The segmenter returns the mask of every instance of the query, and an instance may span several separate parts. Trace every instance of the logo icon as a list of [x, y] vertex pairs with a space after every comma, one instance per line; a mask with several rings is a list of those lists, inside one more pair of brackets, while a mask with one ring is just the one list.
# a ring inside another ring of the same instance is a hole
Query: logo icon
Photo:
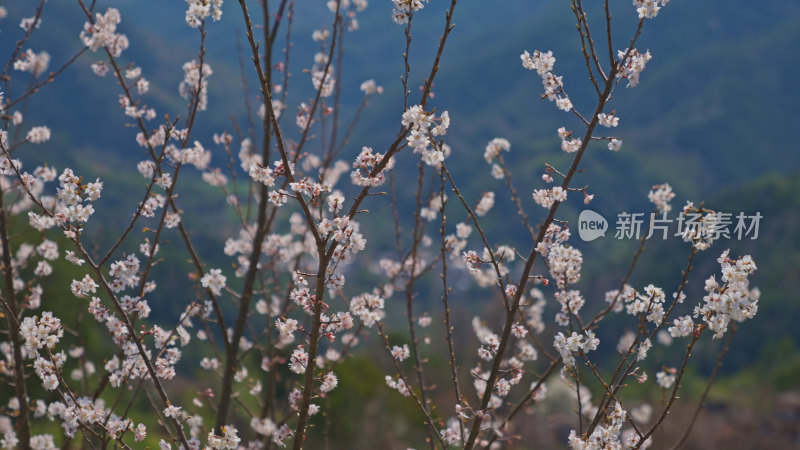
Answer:
[[592, 241], [600, 237], [604, 237], [605, 233], [608, 228], [608, 223], [605, 218], [596, 212], [587, 209], [582, 211], [579, 216], [578, 223], [578, 232], [581, 239], [587, 242]]

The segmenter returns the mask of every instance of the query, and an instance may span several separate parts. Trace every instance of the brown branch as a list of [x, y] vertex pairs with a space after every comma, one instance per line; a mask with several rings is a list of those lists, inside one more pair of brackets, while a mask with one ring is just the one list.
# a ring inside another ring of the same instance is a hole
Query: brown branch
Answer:
[[677, 397], [677, 393], [680, 387], [680, 383], [685, 372], [685, 370], [693, 348], [706, 326], [700, 325], [692, 332], [692, 339], [687, 347], [687, 349], [676, 379], [670, 397], [664, 410], [652, 427], [640, 438], [637, 444], [634, 448], [637, 449], [641, 447], [645, 442], [663, 422], [669, 412], [672, 405]]
[[[14, 389], [19, 405], [19, 414], [15, 422], [17, 435], [23, 448], [30, 448], [31, 433], [28, 402], [24, 371], [25, 363], [22, 354], [22, 341], [19, 332], [19, 319], [21, 315], [21, 306], [18, 302], [17, 297], [13, 284], [14, 277], [11, 257], [12, 253], [8, 230], [7, 212], [4, 205], [4, 192], [0, 188], [0, 240], [2, 244], [3, 286], [5, 302], [9, 312], [7, 319], [8, 329], [8, 337], [12, 348], [14, 369]], [[6, 156], [10, 161], [10, 156], [3, 146]]]
[[[448, 347], [448, 353], [451, 372], [451, 378], [453, 385], [456, 403], [459, 407], [462, 403], [462, 399], [458, 379], [458, 366], [456, 360], [453, 339], [453, 334], [454, 330], [451, 321], [450, 316], [449, 295], [450, 289], [448, 285], [447, 272], [448, 267], [446, 237], [446, 217], [445, 213], [446, 201], [444, 195], [444, 188], [445, 184], [444, 171], [440, 171], [440, 195], [442, 199], [440, 212], [441, 216], [441, 224], [440, 228], [442, 271], [441, 275], [443, 292], [442, 297], [442, 301], [444, 313], [445, 334]], [[464, 442], [465, 436], [464, 423], [459, 418], [459, 430], [461, 442]]]
[[41, 81], [37, 80], [33, 87], [32, 87], [15, 99], [4, 105], [4, 109], [9, 110], [20, 101], [37, 92], [44, 86], [53, 82], [57, 76], [61, 74], [64, 70], [77, 60], [88, 48], [84, 47], [54, 72], [50, 72], [47, 78]]
[[305, 435], [305, 430], [307, 423], [309, 407], [313, 389], [314, 373], [320, 335], [321, 323], [321, 315], [324, 303], [323, 299], [325, 288], [325, 283], [327, 272], [327, 267], [330, 259], [321, 254], [319, 266], [316, 278], [315, 296], [313, 320], [309, 339], [308, 362], [304, 375], [303, 388], [303, 394], [299, 411], [298, 423], [295, 430], [293, 450], [300, 450], [302, 446]]
[[721, 368], [723, 359], [729, 349], [732, 338], [736, 331], [735, 326], [732, 326], [721, 351], [718, 356], [714, 367], [702, 395], [699, 403], [694, 412], [688, 427], [684, 432], [677, 444], [671, 448], [677, 449], [683, 446], [690, 435], [693, 428], [701, 411], [705, 405], [706, 399], [712, 385], [715, 380], [719, 370]]
[[[405, 385], [409, 393], [423, 413], [425, 417], [425, 421], [429, 428], [430, 434], [436, 437], [443, 449], [448, 447], [443, 440], [442, 436], [438, 432], [429, 411], [422, 402], [419, 396], [416, 395], [407, 378], [400, 367], [396, 358], [391, 357], [396, 372]], [[383, 340], [386, 351], [391, 353], [390, 344], [388, 338], [383, 330], [382, 324], [378, 321], [377, 325], [379, 333]], [[294, 449], [299, 450], [299, 448]]]

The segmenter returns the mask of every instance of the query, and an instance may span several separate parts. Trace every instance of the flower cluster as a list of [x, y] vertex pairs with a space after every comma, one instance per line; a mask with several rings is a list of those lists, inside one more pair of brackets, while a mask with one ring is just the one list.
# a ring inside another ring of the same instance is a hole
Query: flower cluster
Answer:
[[[40, 216], [34, 213], [29, 213], [30, 220], [42, 228], [49, 228], [55, 225], [65, 226], [69, 222], [85, 223], [94, 212], [94, 208], [91, 203], [99, 198], [102, 191], [103, 183], [98, 179], [93, 183], [81, 184], [82, 180], [73, 173], [71, 169], [65, 169], [58, 178], [60, 186], [57, 191], [57, 203], [47, 199], [41, 199], [50, 204], [56, 203], [52, 220]], [[72, 237], [75, 232], [71, 230], [67, 232], [67, 237]]]
[[629, 420], [629, 414], [624, 410], [619, 402], [616, 402], [614, 409], [607, 416], [605, 425], [596, 427], [589, 437], [584, 437], [577, 434], [575, 430], [571, 430], [568, 438], [568, 442], [571, 450], [590, 450], [636, 448], [647, 449], [651, 444], [653, 438], [649, 438], [640, 444], [640, 431], [633, 429], [622, 430], [622, 426]]
[[126, 288], [133, 288], [137, 286], [139, 281], [138, 273], [140, 266], [140, 262], [138, 258], [135, 254], [130, 254], [125, 259], [116, 261], [112, 263], [109, 271], [109, 275], [112, 279], [109, 285], [114, 292], [120, 292]]
[[474, 210], [475, 214], [479, 216], [483, 216], [487, 214], [493, 207], [495, 203], [495, 194], [491, 191], [483, 192]]
[[50, 55], [46, 52], [35, 53], [33, 50], [28, 50], [23, 52], [18, 60], [14, 62], [14, 69], [31, 73], [36, 77], [38, 77], [46, 71], [50, 60]]
[[92, 278], [88, 273], [82, 280], [74, 280], [73, 278], [70, 288], [73, 294], [74, 295], [79, 298], [83, 298], [87, 297], [91, 294], [94, 294], [99, 286]]
[[686, 315], [673, 320], [673, 326], [668, 328], [668, 333], [669, 331], [671, 337], [676, 338], [689, 336], [692, 332], [694, 328], [694, 324], [690, 315]]
[[668, 371], [663, 371], [665, 370], [659, 371], [656, 375], [656, 381], [659, 386], [664, 389], [668, 389], [672, 387], [676, 380], [675, 369]]
[[621, 65], [617, 73], [617, 77], [626, 78], [628, 81], [628, 87], [635, 87], [639, 82], [640, 73], [645, 69], [646, 65], [652, 58], [652, 56], [649, 51], [641, 54], [636, 48], [623, 51], [618, 51], [618, 57]]
[[372, 148], [364, 146], [353, 163], [353, 170], [350, 174], [352, 183], [358, 186], [371, 187], [381, 186], [385, 181], [384, 170], [391, 170], [394, 165], [394, 159], [390, 158], [383, 168], [375, 174], [376, 169], [383, 160], [384, 154], [373, 152]]
[[555, 293], [554, 296], [557, 301], [561, 306], [561, 310], [556, 315], [555, 322], [562, 326], [569, 326], [572, 315], [578, 316], [582, 308], [585, 304], [585, 300], [579, 290], [562, 290]]
[[636, 10], [640, 19], [646, 18], [651, 19], [656, 17], [660, 11], [661, 7], [665, 6], [671, 0], [633, 0], [633, 4], [636, 8]]
[[32, 143], [37, 144], [43, 143], [49, 140], [51, 136], [51, 133], [49, 128], [45, 126], [38, 126], [30, 129], [26, 136], [27, 140]]
[[393, 346], [391, 352], [392, 357], [401, 362], [410, 357], [410, 351], [407, 344], [404, 344], [402, 347], [398, 346]]
[[398, 24], [403, 24], [408, 23], [414, 11], [415, 12], [423, 8], [424, 6], [421, 0], [392, 0], [394, 7], [392, 14], [392, 20]]
[[749, 289], [749, 278], [757, 269], [756, 265], [749, 254], [737, 259], [730, 258], [728, 249], [717, 260], [721, 267], [721, 284], [713, 276], [706, 280], [705, 289], [707, 295], [703, 297], [703, 303], [694, 309], [694, 317], [700, 317], [714, 333], [714, 338], [722, 337], [727, 330], [731, 321], [742, 322], [755, 316], [758, 310], [758, 301], [760, 297], [760, 292], [757, 288]]
[[[322, 66], [315, 63], [311, 70], [311, 78], [314, 89], [320, 91], [320, 95], [323, 99], [329, 97], [333, 94], [335, 85], [334, 70], [333, 65], [326, 65], [321, 61]], [[327, 55], [323, 55], [324, 59], [322, 61], [327, 60]]]
[[402, 395], [407, 397], [411, 395], [411, 392], [408, 386], [402, 378], [395, 379], [389, 375], [385, 375], [385, 381], [387, 386], [398, 391]]
[[104, 14], [96, 13], [94, 22], [88, 21], [84, 24], [83, 31], [79, 34], [83, 44], [95, 52], [102, 46], [106, 47], [113, 57], [119, 57], [124, 50], [129, 47], [129, 41], [126, 35], [116, 32], [117, 26], [121, 21], [121, 17], [119, 11], [115, 8], [108, 8]]
[[198, 28], [206, 18], [210, 17], [215, 21], [221, 20], [222, 14], [222, 8], [223, 0], [186, 0], [188, 7], [185, 16], [185, 20], [188, 25], [193, 28]]
[[226, 281], [226, 277], [221, 273], [221, 269], [210, 269], [201, 279], [201, 285], [206, 288], [212, 291], [215, 295], [219, 295], [224, 287], [225, 288]]
[[[285, 108], [284, 103], [279, 100], [271, 100], [271, 109], [274, 116], [276, 120], [280, 118], [282, 113]], [[263, 120], [268, 121], [270, 120], [267, 113], [266, 104], [262, 103], [259, 107], [259, 109], [257, 112], [258, 117]]]
[[484, 158], [487, 163], [492, 163], [493, 160], [499, 157], [502, 151], [510, 151], [510, 143], [507, 139], [503, 138], [494, 138], [486, 146], [484, 154]]
[[614, 112], [608, 114], [602, 113], [598, 114], [597, 119], [598, 117], [598, 123], [602, 126], [609, 128], [617, 127], [619, 123], [619, 117], [616, 116]]
[[[637, 292], [633, 295], [627, 295], [623, 297], [627, 314], [637, 316], [642, 315], [647, 321], [658, 324], [661, 323], [665, 313], [664, 306], [666, 296], [662, 289], [650, 284], [644, 288], [644, 292]], [[682, 299], [677, 300], [682, 302]]]
[[[480, 258], [476, 252], [471, 250], [461, 254], [461, 261], [478, 284], [482, 287], [492, 286], [499, 282], [498, 275], [503, 278], [511, 272], [508, 267], [516, 258], [516, 254], [513, 248], [506, 245], [500, 245], [493, 252], [484, 247]], [[506, 296], [513, 297], [516, 287], [509, 284], [507, 288]], [[463, 241], [458, 245], [462, 248], [467, 244]], [[487, 263], [494, 261], [491, 265]]]
[[432, 221], [436, 219], [440, 210], [447, 199], [447, 195], [438, 195], [438, 194], [431, 197], [427, 207], [422, 207], [420, 210], [420, 216], [428, 221]]
[[46, 348], [52, 351], [63, 335], [63, 329], [61, 324], [61, 320], [56, 317], [50, 312], [43, 312], [41, 318], [37, 316], [31, 317], [25, 317], [20, 325], [20, 336], [25, 342], [25, 348], [34, 355], [38, 349]]
[[438, 167], [449, 154], [448, 147], [436, 142], [435, 137], [445, 135], [450, 123], [449, 113], [445, 110], [438, 119], [432, 113], [428, 113], [424, 111], [421, 105], [414, 105], [404, 112], [401, 121], [402, 125], [410, 130], [406, 138], [409, 145], [414, 149], [414, 153], [420, 153], [423, 161], [429, 166]]
[[309, 360], [309, 356], [301, 344], [301, 346], [299, 346], [293, 351], [289, 360], [289, 367], [292, 372], [299, 374], [305, 373]]
[[725, 226], [723, 219], [723, 215], [712, 210], [702, 207], [695, 207], [692, 202], [687, 202], [683, 209], [683, 213], [681, 217], [685, 220], [681, 223], [680, 235], [684, 242], [691, 243], [694, 248], [701, 251], [708, 249], [723, 233]]
[[207, 109], [207, 80], [214, 73], [207, 62], [203, 62], [201, 69], [199, 61], [194, 60], [185, 63], [182, 68], [184, 72], [184, 78], [179, 85], [179, 93], [185, 99], [191, 98], [198, 103], [198, 110], [203, 111]]
[[340, 262], [351, 262], [355, 255], [366, 248], [366, 240], [363, 235], [359, 231], [360, 227], [358, 222], [351, 220], [345, 215], [340, 217], [336, 217], [331, 220], [326, 218], [319, 223], [318, 228], [321, 235], [326, 236], [330, 235], [336, 243], [333, 253], [334, 259]]
[[350, 303], [350, 312], [357, 316], [366, 327], [371, 327], [381, 320], [385, 317], [384, 306], [384, 299], [378, 295], [371, 293], [364, 293], [353, 298]]
[[331, 391], [336, 388], [338, 384], [338, 380], [336, 376], [333, 372], [328, 372], [323, 378], [320, 387], [320, 392], [327, 393]]
[[556, 282], [558, 289], [564, 289], [569, 285], [577, 283], [580, 279], [581, 270], [583, 261], [582, 253], [574, 247], [559, 243], [554, 245], [549, 246], [547, 253], [547, 260], [551, 275]]
[[672, 190], [671, 186], [667, 183], [659, 185], [655, 185], [648, 194], [648, 199], [657, 207], [660, 212], [665, 213], [671, 212], [672, 208], [669, 203], [676, 195]]
[[500, 345], [500, 337], [483, 324], [479, 317], [474, 317], [472, 321], [473, 330], [481, 345], [478, 349], [478, 356], [485, 361], [491, 361], [494, 357]]
[[378, 94], [383, 94], [383, 87], [376, 84], [375, 79], [370, 79], [363, 82], [360, 86], [360, 90], [367, 96]]
[[38, 357], [33, 364], [35, 372], [42, 382], [42, 386], [49, 391], [54, 390], [58, 387], [59, 383], [57, 372], [59, 372], [63, 366], [66, 359], [64, 352], [60, 352], [47, 359], [46, 358]]
[[551, 51], [545, 53], [538, 50], [535, 50], [532, 56], [528, 51], [524, 51], [520, 56], [523, 67], [529, 70], [535, 70], [542, 78], [546, 98], [551, 101], [555, 101], [557, 107], [562, 110], [568, 112], [572, 109], [572, 102], [563, 90], [562, 76], [557, 76], [553, 73], [554, 65], [556, 60]]
[[213, 431], [209, 432], [208, 437], [208, 444], [212, 449], [219, 450], [226, 450], [228, 449], [233, 450], [238, 448], [238, 445], [241, 440], [238, 436], [238, 430], [230, 424], [221, 428], [223, 435], [221, 436], [216, 435]]
[[560, 186], [556, 186], [549, 189], [535, 189], [532, 195], [534, 201], [539, 205], [546, 209], [550, 209], [554, 204], [556, 202], [564, 202], [567, 198], [567, 191]]
[[577, 152], [580, 148], [582, 141], [576, 138], [572, 138], [572, 131], [567, 131], [565, 127], [560, 127], [557, 131], [558, 135], [561, 140], [561, 150], [567, 153], [572, 153]]
[[554, 346], [561, 356], [566, 366], [575, 367], [575, 354], [581, 352], [588, 353], [589, 351], [596, 350], [599, 343], [599, 341], [591, 330], [587, 330], [583, 335], [573, 332], [567, 337], [560, 331], [555, 337]]
[[549, 72], [553, 72], [554, 64], [556, 60], [551, 51], [544, 53], [538, 50], [535, 50], [532, 56], [528, 51], [524, 51], [520, 56], [523, 67], [529, 70], [536, 70], [540, 76], [544, 76]]

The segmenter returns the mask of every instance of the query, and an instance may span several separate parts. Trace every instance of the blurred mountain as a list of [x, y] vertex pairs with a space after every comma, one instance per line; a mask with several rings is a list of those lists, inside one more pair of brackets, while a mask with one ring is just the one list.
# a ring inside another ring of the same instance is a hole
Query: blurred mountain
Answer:
[[[796, 296], [798, 279], [798, 176], [800, 157], [792, 130], [800, 129], [800, 86], [796, 81], [800, 61], [791, 53], [800, 43], [800, 3], [775, 0], [712, 2], [671, 1], [654, 20], [648, 20], [637, 47], [653, 54], [637, 88], [619, 88], [610, 107], [619, 111], [620, 126], [612, 132], [624, 141], [621, 153], [611, 153], [601, 143], [589, 149], [575, 183], [598, 195], [591, 208], [608, 216], [624, 211], [650, 211], [645, 195], [652, 185], [670, 181], [681, 200], [708, 201], [710, 206], [731, 211], [761, 211], [765, 218], [760, 239], [740, 246], [760, 263], [758, 282], [764, 294], [760, 317], [741, 332], [742, 358], [775, 346], [800, 345], [800, 335], [792, 321], [800, 312]], [[525, 50], [554, 50], [556, 73], [561, 74], [576, 107], [585, 112], [594, 104], [569, 6], [554, 0], [509, 0], [489, 3], [461, 0], [429, 105], [450, 112], [453, 122], [446, 139], [454, 151], [448, 166], [469, 199], [476, 199], [482, 190], [498, 190], [498, 206], [485, 220], [491, 231], [526, 249], [531, 245], [514, 220], [507, 220], [513, 205], [503, 199], [505, 186], [490, 177], [482, 156], [485, 143], [495, 136], [507, 137], [513, 145], [507, 161], [514, 169], [515, 182], [534, 221], [541, 220], [543, 212], [530, 201], [529, 192], [540, 186], [545, 162], [564, 169], [570, 158], [560, 151], [556, 128], [580, 129], [579, 121], [542, 99], [539, 76], [520, 67], [519, 55]], [[53, 130], [53, 140], [22, 155], [27, 166], [46, 160], [59, 168], [69, 164], [91, 178], [110, 175], [100, 213], [110, 228], [127, 220], [144, 184], [132, 163], [148, 157], [134, 142], [137, 130], [130, 126], [117, 105], [118, 87], [113, 79], [93, 76], [89, 65], [103, 56], [89, 53], [22, 107], [27, 127], [46, 123]], [[401, 116], [404, 32], [390, 20], [391, 3], [375, 0], [359, 17], [360, 29], [346, 34], [342, 79], [342, 113], [347, 121], [361, 100], [359, 84], [370, 77], [386, 88], [385, 94], [373, 98], [342, 157], [351, 159], [364, 144], [380, 151], [396, 134]], [[184, 62], [197, 58], [200, 34], [184, 24], [185, 3], [138, 0], [98, 1], [98, 12], [112, 5], [122, 12], [120, 30], [130, 36], [131, 46], [120, 60], [141, 67], [152, 88], [141, 100], [172, 118], [186, 115], [185, 101], [177, 95]], [[246, 130], [245, 99], [255, 104], [259, 100], [248, 57], [242, 56], [248, 81], [243, 91], [236, 36], [246, 47], [238, 2], [227, 1], [221, 22], [207, 24], [207, 60], [215, 72], [209, 79], [209, 111], [200, 113], [194, 135], [210, 148], [212, 134], [238, 125]], [[292, 120], [298, 104], [312, 95], [308, 69], [319, 46], [310, 39], [314, 29], [330, 26], [331, 13], [318, 2], [295, 1], [288, 104], [284, 120], [290, 139], [298, 134]], [[50, 52], [53, 71], [82, 48], [78, 36], [86, 18], [74, 2], [49, 1], [45, 6], [42, 26], [24, 48]], [[410, 81], [411, 101], [415, 103], [440, 39], [447, 2], [430, 2], [414, 17]], [[583, 278], [587, 290], [595, 295], [612, 282], [603, 279], [605, 270], [623, 270], [632, 250], [620, 244], [582, 248], [588, 256], [611, 260]], [[637, 279], [677, 283], [683, 254], [674, 245], [654, 246], [655, 257], [637, 270]], [[186, 173], [188, 185], [179, 201], [184, 209], [208, 216], [221, 213], [225, 205], [222, 194], [201, 185], [198, 174]], [[19, 18], [31, 16], [38, 2], [2, 2], [10, 14], [0, 21], [0, 55], [9, 55], [21, 33]], [[624, 49], [637, 21], [629, 0], [614, 7], [614, 49]], [[196, 232], [207, 239], [201, 254], [218, 254], [219, 242], [234, 232], [235, 222], [229, 228], [203, 227]], [[588, 11], [599, 47], [604, 47], [603, 21], [597, 10]], [[770, 329], [790, 333], [790, 342], [758, 341], [759, 332], [770, 336]], [[559, 215], [572, 221], [583, 206], [576, 195]], [[698, 263], [700, 281], [717, 270], [711, 262]], [[227, 167], [226, 156], [220, 150], [213, 156], [212, 166]], [[7, 97], [18, 95], [26, 85], [11, 85]], [[414, 177], [411, 162], [397, 168]], [[400, 202], [410, 201], [412, 194], [400, 193]], [[252, 12], [259, 2], [249, 1]]]
[[[800, 4], [769, 0], [758, 2], [735, 0], [721, 8], [712, 2], [671, 1], [654, 20], [647, 21], [638, 48], [650, 50], [654, 56], [636, 89], [618, 89], [612, 107], [619, 111], [621, 126], [613, 131], [625, 142], [621, 154], [609, 154], [600, 144], [584, 163], [585, 179], [622, 202], [642, 194], [653, 184], [669, 180], [688, 196], [708, 196], [722, 188], [774, 171], [785, 171], [800, 167], [800, 156], [788, 131], [800, 125], [800, 114], [793, 104], [800, 88], [794, 80], [799, 64], [789, 51], [800, 39]], [[520, 176], [541, 172], [544, 159], [556, 164], [567, 160], [557, 150], [556, 127], [578, 128], [577, 119], [541, 99], [540, 79], [520, 66], [519, 55], [523, 50], [552, 49], [557, 59], [555, 69], [563, 78], [577, 108], [584, 111], [594, 103], [582, 63], [571, 11], [560, 2], [511, 0], [488, 6], [465, 1], [458, 4], [454, 19], [455, 27], [446, 48], [431, 105], [451, 112], [453, 123], [448, 139], [457, 154], [451, 164], [465, 178], [485, 171], [479, 160], [486, 140], [503, 135], [512, 141], [511, 161], [519, 167]], [[127, 161], [144, 157], [133, 141], [135, 130], [122, 128], [126, 121], [116, 105], [117, 87], [111, 78], [98, 79], [87, 66], [103, 55], [86, 54], [57, 81], [72, 88], [45, 87], [26, 107], [27, 123], [48, 123], [57, 139], [40, 154], [66, 160], [94, 155]], [[383, 146], [398, 128], [404, 37], [402, 28], [390, 22], [390, 5], [374, 1], [359, 17], [360, 29], [346, 35], [344, 44], [349, 53], [343, 63], [343, 109], [350, 113], [360, 100], [359, 83], [372, 77], [385, 86], [386, 94], [373, 100], [371, 110], [355, 133], [349, 153], [355, 153], [362, 145]], [[177, 94], [183, 62], [196, 58], [200, 34], [183, 23], [183, 2], [119, 1], [97, 3], [98, 12], [111, 5], [120, 9], [123, 19], [119, 29], [129, 35], [132, 43], [121, 59], [141, 66], [153, 89], [142, 100], [170, 118], [185, 114], [184, 102]], [[236, 35], [245, 45], [238, 3], [226, 1], [222, 22], [207, 24], [208, 60], [215, 72], [210, 79], [210, 110], [200, 115], [197, 137], [206, 142], [212, 133], [230, 127], [231, 114], [244, 124], [242, 91]], [[299, 101], [308, 100], [310, 83], [302, 69], [310, 67], [317, 46], [310, 38], [311, 30], [328, 26], [332, 14], [309, 0], [297, 0], [293, 20], [289, 118]], [[47, 2], [41, 27], [25, 47], [52, 53], [51, 70], [58, 67], [80, 48], [78, 36], [85, 19], [77, 6], [69, 2]], [[415, 16], [410, 56], [412, 101], [427, 74], [441, 33], [445, 5], [434, 1]], [[20, 18], [32, 15], [36, 2], [6, 2], [10, 15], [2, 21], [1, 54], [7, 54], [22, 31], [17, 25]], [[614, 49], [624, 49], [635, 24], [635, 13], [629, 4], [615, 9]], [[248, 99], [257, 101], [256, 86], [249, 72]], [[598, 44], [604, 43], [601, 20], [594, 31]], [[600, 18], [590, 9], [590, 20]], [[12, 94], [25, 86], [12, 86]]]

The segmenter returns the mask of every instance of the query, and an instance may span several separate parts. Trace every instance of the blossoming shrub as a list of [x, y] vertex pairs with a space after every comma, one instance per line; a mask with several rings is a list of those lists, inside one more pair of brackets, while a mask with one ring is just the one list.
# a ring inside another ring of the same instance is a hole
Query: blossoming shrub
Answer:
[[[559, 206], [575, 199], [589, 205], [596, 195], [577, 184], [585, 151], [621, 151], [623, 139], [612, 133], [625, 115], [612, 109], [613, 95], [620, 85], [635, 87], [652, 54], [635, 48], [641, 32], [669, 0], [634, 0], [639, 20], [624, 49], [615, 49], [609, 4], [587, 15], [580, 0], [571, 1], [593, 100], [573, 101], [551, 51], [521, 50], [521, 65], [542, 79], [543, 97], [581, 125], [553, 130], [562, 150], [573, 158], [567, 167], [544, 166], [540, 177], [517, 179], [503, 157], [513, 148], [507, 138], [494, 138], [485, 146], [486, 176], [504, 181], [508, 189], [469, 200], [447, 165], [454, 151], [445, 142], [452, 119], [445, 105], [433, 105], [431, 91], [457, 12], [457, 0], [450, 1], [436, 55], [417, 98], [409, 88], [412, 24], [427, 4], [418, 0], [396, 0], [383, 7], [405, 37], [402, 114], [394, 118], [401, 131], [378, 149], [350, 142], [352, 130], [370, 98], [384, 91], [373, 79], [362, 82], [363, 101], [349, 126], [339, 122], [340, 75], [344, 34], [356, 30], [367, 0], [329, 0], [330, 23], [310, 36], [321, 49], [291, 82], [308, 83], [314, 95], [295, 106], [287, 103], [290, 46], [278, 32], [307, 17], [290, 1], [238, 2], [238, 17], [223, 17], [223, 0], [186, 0], [185, 24], [198, 31], [198, 56], [180, 66], [185, 78], [177, 88], [189, 111], [177, 120], [145, 105], [152, 88], [145, 71], [124, 55], [134, 43], [122, 32], [127, 25], [117, 8], [76, 0], [86, 22], [74, 34], [84, 47], [73, 58], [25, 48], [30, 35], [41, 32], [43, 0], [21, 22], [20, 39], [3, 72], [0, 184], [4, 332], [0, 373], [12, 394], [0, 411], [2, 448], [65, 448], [71, 445], [179, 448], [267, 448], [316, 442], [322, 432], [309, 425], [341, 383], [336, 370], [370, 335], [385, 346], [385, 388], [415, 406], [420, 428], [431, 447], [499, 447], [516, 444], [519, 415], [560, 388], [574, 395], [574, 423], [566, 444], [575, 449], [647, 448], [676, 400], [693, 346], [702, 338], [729, 339], [739, 323], [756, 316], [759, 293], [748, 284], [757, 264], [749, 257], [720, 252], [720, 274], [709, 274], [701, 300], [685, 295], [694, 256], [712, 247], [720, 217], [714, 211], [689, 203], [682, 209], [699, 217], [681, 236], [688, 244], [688, 265], [678, 286], [630, 285], [628, 272], [598, 311], [577, 287], [585, 261], [572, 236], [569, 222], [558, 219]], [[86, 231], [97, 219], [105, 186], [115, 179], [89, 181], [71, 169], [25, 163], [27, 149], [52, 138], [45, 125], [28, 126], [23, 117], [24, 100], [57, 80], [64, 70], [85, 70], [119, 87], [119, 105], [146, 157], [135, 166], [146, 183], [130, 206], [131, 218], [109, 247], [97, 249]], [[206, 40], [219, 20], [236, 20], [246, 34], [247, 73], [258, 81], [260, 101], [251, 113], [260, 119], [259, 132], [243, 138], [220, 129], [209, 143], [196, 139], [196, 115], [213, 109], [208, 93], [215, 73], [205, 59]], [[218, 258], [204, 262], [196, 249], [191, 224], [181, 206], [182, 172], [199, 171], [204, 182], [225, 194], [239, 230], [225, 239]], [[185, 299], [167, 298], [156, 281], [162, 245], [185, 256], [193, 266]], [[475, 295], [492, 299], [499, 314], [462, 323], [452, 314], [451, 279], [466, 276]], [[511, 246], [482, 224], [498, 196], [507, 196], [515, 206], [526, 246]], [[397, 239], [395, 257], [372, 254], [364, 232], [383, 223], [367, 210], [377, 202], [391, 203]], [[85, 321], [72, 328], [53, 313], [69, 295], [103, 337], [106, 347], [86, 343]], [[664, 394], [664, 404], [632, 406], [622, 393], [632, 379], [643, 383], [652, 377]], [[442, 339], [448, 375], [434, 380], [419, 347], [430, 342], [422, 333]], [[651, 374], [654, 345], [685, 346], [683, 361]], [[627, 316], [635, 331], [620, 332], [618, 341], [600, 340], [596, 331], [610, 314]], [[431, 278], [439, 285], [440, 310], [416, 312], [414, 300]], [[666, 182], [648, 193], [656, 211], [668, 213], [674, 194]], [[166, 302], [185, 301], [182, 314], [155, 323], [152, 316]], [[68, 287], [46, 282], [66, 262], [76, 274]], [[372, 285], [346, 282], [349, 274], [364, 267], [375, 267]], [[416, 207], [401, 212], [393, 198], [397, 189], [413, 192]], [[598, 365], [598, 349], [604, 346], [618, 351], [617, 359]], [[400, 159], [417, 163], [417, 175], [394, 170]], [[389, 302], [406, 309], [401, 321], [386, 317]], [[182, 379], [197, 382], [188, 402]], [[601, 17], [592, 36], [589, 17]], [[48, 73], [51, 59], [66, 62]], [[397, 326], [409, 339], [397, 342]]]

